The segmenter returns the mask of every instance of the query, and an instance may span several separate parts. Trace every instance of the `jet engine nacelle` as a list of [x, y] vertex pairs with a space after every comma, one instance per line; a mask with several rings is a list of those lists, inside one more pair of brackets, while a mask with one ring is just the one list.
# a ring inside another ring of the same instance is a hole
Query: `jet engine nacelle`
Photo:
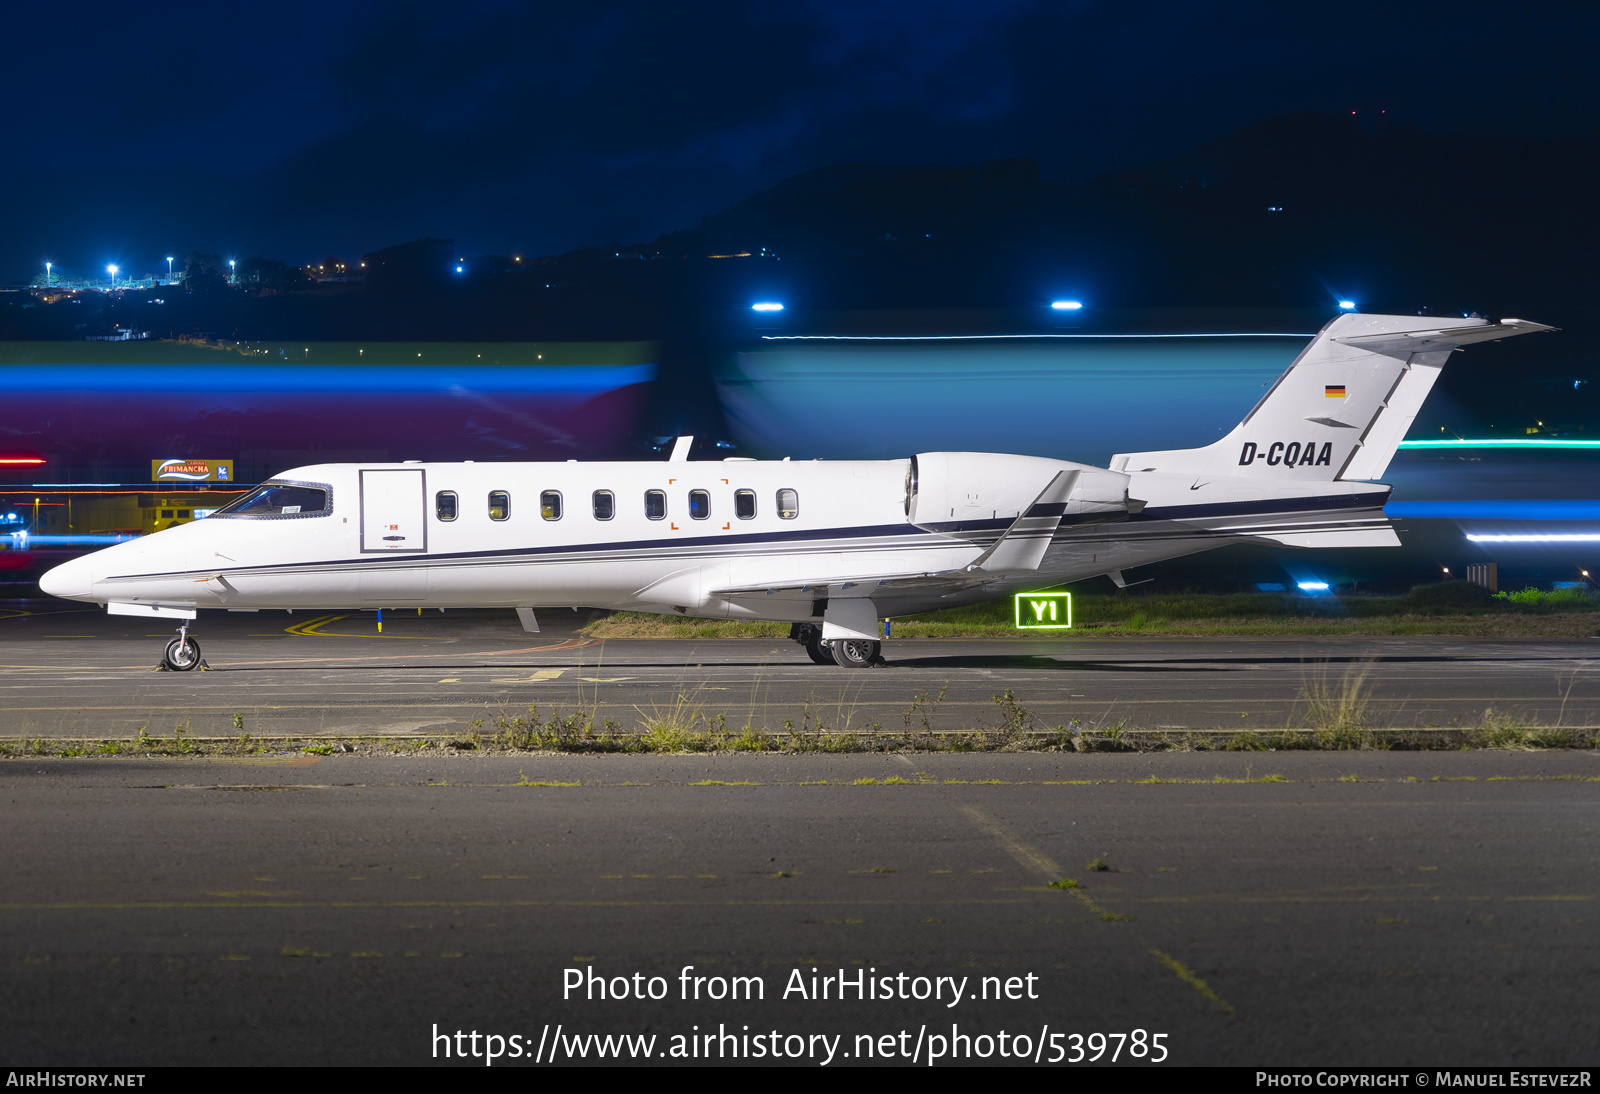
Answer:
[[906, 513], [914, 525], [926, 528], [971, 521], [1013, 520], [1030, 505], [1059, 472], [1077, 472], [1078, 478], [1067, 500], [1062, 524], [1106, 523], [1123, 520], [1143, 507], [1143, 502], [1128, 500], [1129, 475], [1081, 464], [1039, 457], [967, 452], [934, 452], [915, 455], [908, 465]]

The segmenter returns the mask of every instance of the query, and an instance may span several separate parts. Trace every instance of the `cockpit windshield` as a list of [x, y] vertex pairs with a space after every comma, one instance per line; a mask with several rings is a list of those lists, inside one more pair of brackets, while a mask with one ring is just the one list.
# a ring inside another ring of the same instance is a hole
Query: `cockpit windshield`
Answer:
[[278, 483], [269, 482], [249, 492], [213, 514], [211, 519], [222, 517], [264, 519], [315, 516], [322, 516], [331, 512], [331, 488], [321, 485]]

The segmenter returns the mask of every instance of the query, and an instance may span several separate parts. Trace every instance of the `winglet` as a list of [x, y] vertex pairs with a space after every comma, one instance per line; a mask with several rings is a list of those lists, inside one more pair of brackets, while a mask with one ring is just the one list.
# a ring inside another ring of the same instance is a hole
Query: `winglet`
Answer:
[[964, 568], [964, 572], [1005, 573], [1023, 573], [1037, 570], [1064, 514], [1067, 500], [1077, 483], [1082, 471], [1059, 471], [1028, 508], [1024, 510], [1002, 536], [976, 559]]

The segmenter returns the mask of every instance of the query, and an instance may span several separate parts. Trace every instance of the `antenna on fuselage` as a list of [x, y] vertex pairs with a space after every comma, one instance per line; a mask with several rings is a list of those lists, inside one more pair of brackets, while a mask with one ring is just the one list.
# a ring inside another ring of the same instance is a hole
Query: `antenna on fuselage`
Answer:
[[672, 449], [668, 458], [668, 462], [688, 462], [691, 445], [694, 439], [692, 435], [680, 436], [675, 439]]

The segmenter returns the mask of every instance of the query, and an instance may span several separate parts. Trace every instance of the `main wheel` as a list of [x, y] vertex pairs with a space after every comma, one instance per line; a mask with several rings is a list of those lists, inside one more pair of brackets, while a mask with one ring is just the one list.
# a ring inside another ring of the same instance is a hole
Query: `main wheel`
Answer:
[[829, 641], [835, 663], [843, 667], [854, 668], [869, 667], [876, 661], [879, 653], [880, 645], [878, 641], [859, 639], [846, 639]]
[[170, 641], [166, 648], [164, 655], [165, 666], [172, 671], [190, 671], [197, 667], [201, 660], [200, 646], [193, 637], [187, 638], [176, 638]]
[[816, 630], [804, 643], [804, 647], [811, 660], [816, 664], [833, 665], [837, 664], [831, 648], [831, 644], [822, 642], [820, 635], [820, 630]]

